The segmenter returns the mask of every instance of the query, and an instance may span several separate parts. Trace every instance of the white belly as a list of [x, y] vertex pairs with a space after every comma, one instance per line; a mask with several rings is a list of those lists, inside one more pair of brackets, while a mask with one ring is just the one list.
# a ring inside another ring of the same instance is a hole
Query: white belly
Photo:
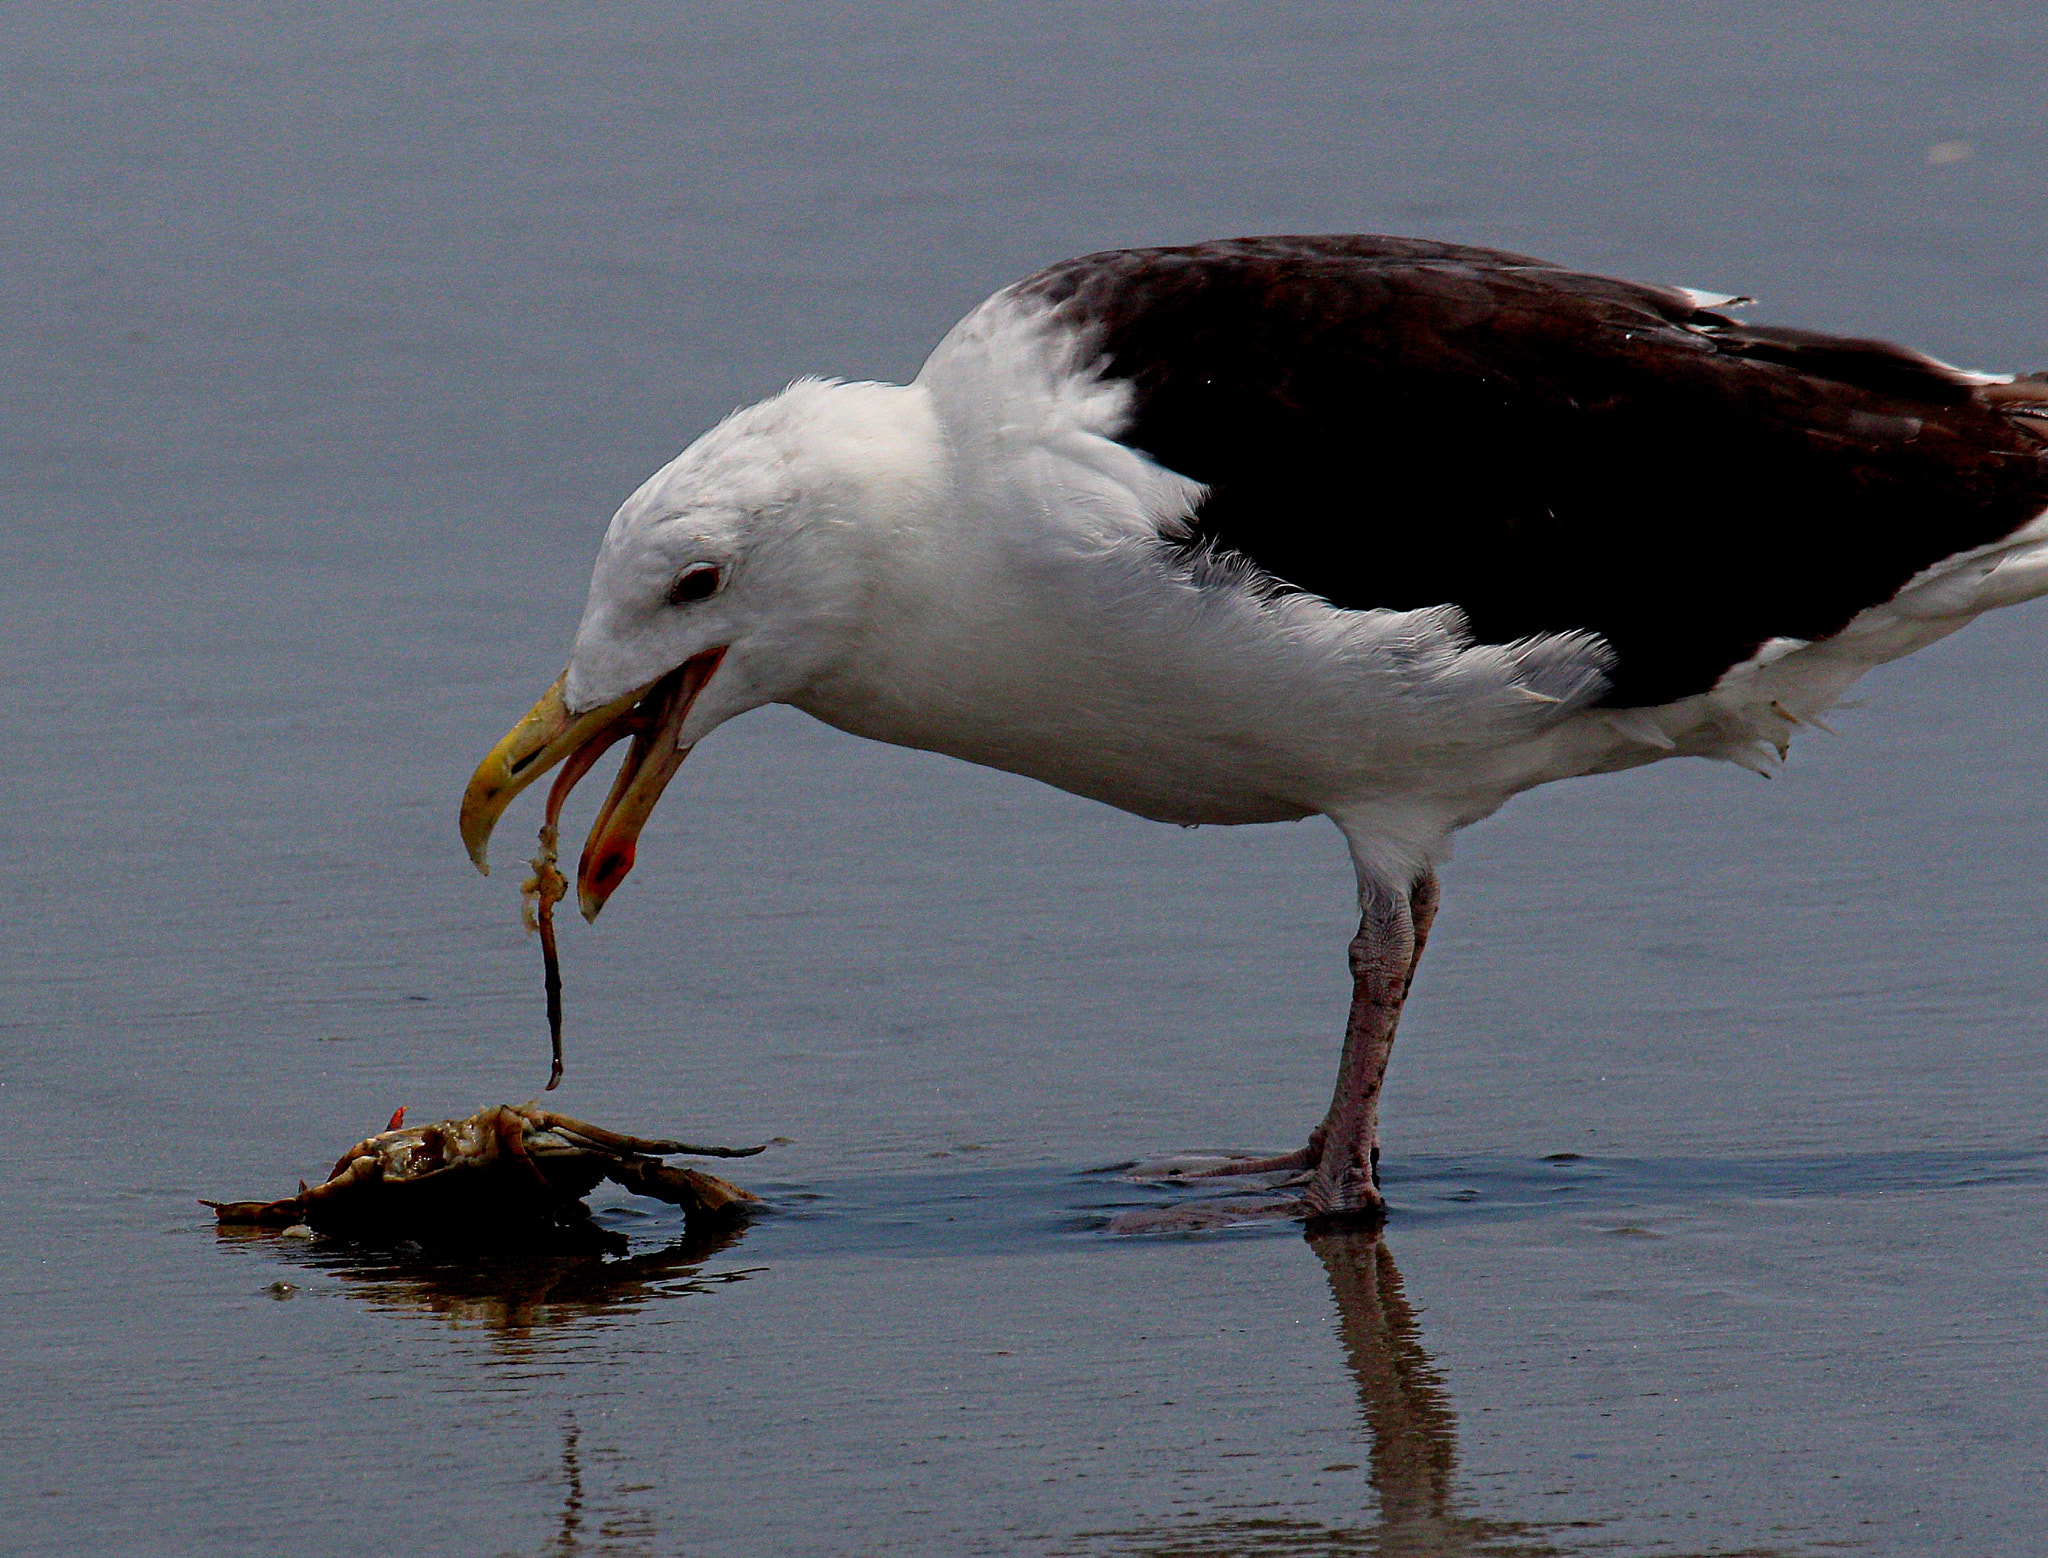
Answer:
[[970, 597], [936, 588], [907, 589], [876, 618], [886, 625], [790, 702], [851, 733], [1019, 773], [1149, 818], [1184, 824], [1256, 823], [1419, 801], [1449, 816], [1482, 815], [1527, 783], [1540, 739], [1600, 686], [1598, 645], [1576, 639], [1516, 649], [1470, 644], [1455, 611], [1346, 612], [1308, 596], [1268, 597], [1248, 588], [1190, 581], [1155, 544], [1135, 544], [1118, 554], [1096, 553], [1041, 565]]

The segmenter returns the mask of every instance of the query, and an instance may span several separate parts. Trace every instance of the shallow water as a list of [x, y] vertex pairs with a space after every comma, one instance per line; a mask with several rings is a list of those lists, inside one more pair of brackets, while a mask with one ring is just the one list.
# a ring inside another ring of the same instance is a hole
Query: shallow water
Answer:
[[[1680, 763], [1531, 796], [1465, 839], [1389, 1085], [1386, 1236], [1309, 1242], [1291, 1225], [1130, 1238], [1111, 1220], [1178, 1196], [1116, 1169], [1166, 1151], [1291, 1146], [1324, 1101], [1343, 1010], [1348, 868], [1326, 825], [1178, 832], [941, 759], [860, 744], [782, 710], [735, 721], [691, 758], [601, 926], [566, 928], [571, 1111], [624, 1129], [792, 1142], [733, 1171], [779, 1210], [729, 1246], [696, 1247], [673, 1215], [602, 1202], [633, 1252], [614, 1264], [442, 1262], [215, 1232], [196, 1197], [279, 1194], [406, 1103], [416, 1120], [533, 1094], [546, 1072], [536, 953], [516, 924], [516, 871], [475, 879], [452, 832], [468, 768], [560, 667], [601, 521], [629, 487], [722, 411], [805, 371], [904, 377], [959, 311], [1035, 264], [1098, 246], [1271, 230], [1372, 229], [1497, 244], [1640, 277], [1761, 294], [1767, 318], [1888, 335], [1986, 367], [2048, 363], [2040, 213], [2048, 186], [2048, 49], [2031, 6], [1606, 7], [1056, 6], [1018, 17], [951, 7], [295, 7], [35, 4], [0, 41], [8, 243], [0, 452], [8, 760], [0, 766], [3, 1323], [0, 1552], [835, 1554], [2038, 1553], [2048, 1458], [2048, 1048], [2040, 1040], [2048, 873], [2048, 613], [2024, 607], [1885, 671], [1779, 781]], [[522, 807], [500, 833], [507, 862], [536, 818]]]

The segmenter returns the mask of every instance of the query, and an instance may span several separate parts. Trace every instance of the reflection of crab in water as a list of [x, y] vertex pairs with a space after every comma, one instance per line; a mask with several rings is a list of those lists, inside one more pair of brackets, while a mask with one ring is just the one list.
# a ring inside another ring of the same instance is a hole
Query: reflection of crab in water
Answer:
[[301, 1223], [321, 1232], [364, 1241], [545, 1239], [612, 1243], [592, 1222], [582, 1199], [603, 1180], [683, 1208], [692, 1223], [739, 1223], [760, 1205], [752, 1194], [707, 1173], [662, 1162], [668, 1156], [742, 1157], [763, 1151], [762, 1147], [737, 1149], [623, 1135], [529, 1104], [485, 1108], [469, 1118], [405, 1128], [401, 1108], [387, 1130], [347, 1149], [325, 1182], [272, 1202], [208, 1202], [222, 1224], [282, 1227]]
[[591, 1226], [587, 1237], [523, 1242], [515, 1247], [372, 1245], [339, 1241], [280, 1240], [276, 1229], [223, 1223], [217, 1231], [224, 1241], [262, 1244], [263, 1252], [284, 1260], [290, 1280], [267, 1289], [273, 1298], [293, 1297], [309, 1272], [338, 1278], [341, 1292], [374, 1310], [434, 1317], [458, 1329], [490, 1331], [518, 1352], [519, 1344], [561, 1327], [616, 1321], [662, 1299], [707, 1294], [755, 1274], [748, 1268], [705, 1271], [706, 1262], [741, 1243], [750, 1229], [743, 1220], [702, 1226], [702, 1217], [678, 1231], [671, 1216], [659, 1212], [631, 1223], [632, 1241], [619, 1228]]

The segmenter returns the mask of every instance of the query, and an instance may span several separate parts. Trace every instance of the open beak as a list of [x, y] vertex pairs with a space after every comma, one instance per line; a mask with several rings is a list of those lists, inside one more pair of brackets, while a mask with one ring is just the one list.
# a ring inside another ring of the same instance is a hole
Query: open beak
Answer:
[[593, 920], [633, 866], [639, 833], [688, 752], [678, 745], [679, 731], [697, 697], [723, 660], [723, 647], [703, 653], [656, 680], [612, 702], [577, 715], [570, 712], [564, 697], [564, 678], [557, 678], [535, 705], [486, 756], [470, 780], [460, 810], [460, 831], [469, 855], [480, 871], [488, 875], [488, 842], [496, 822], [516, 795], [566, 758], [572, 761], [549, 804], [553, 813], [568, 791], [612, 744], [630, 736], [633, 742], [586, 841], [578, 876], [579, 902], [586, 919]]

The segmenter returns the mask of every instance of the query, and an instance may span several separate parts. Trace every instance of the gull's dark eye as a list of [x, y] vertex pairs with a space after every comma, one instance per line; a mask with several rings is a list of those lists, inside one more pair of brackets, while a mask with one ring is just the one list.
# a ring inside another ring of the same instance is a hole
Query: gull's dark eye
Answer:
[[714, 564], [697, 564], [686, 568], [677, 576], [668, 590], [667, 599], [671, 605], [681, 605], [706, 599], [717, 591], [721, 583], [721, 570]]

